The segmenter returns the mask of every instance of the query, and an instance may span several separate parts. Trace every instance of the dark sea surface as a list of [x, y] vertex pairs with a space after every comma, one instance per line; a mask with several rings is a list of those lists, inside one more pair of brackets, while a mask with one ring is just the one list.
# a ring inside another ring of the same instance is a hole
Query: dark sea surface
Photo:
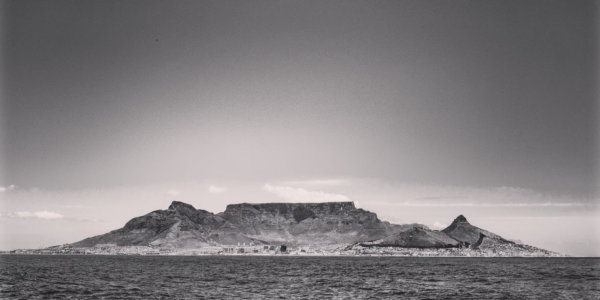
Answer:
[[323, 298], [346, 299], [369, 298], [418, 299], [600, 299], [600, 258], [447, 258], [403, 257], [299, 257], [217, 256], [82, 256], [2, 255], [0, 259], [0, 298], [5, 299], [69, 298], [76, 299], [95, 298], [118, 299], [196, 299], [248, 298], [289, 299]]

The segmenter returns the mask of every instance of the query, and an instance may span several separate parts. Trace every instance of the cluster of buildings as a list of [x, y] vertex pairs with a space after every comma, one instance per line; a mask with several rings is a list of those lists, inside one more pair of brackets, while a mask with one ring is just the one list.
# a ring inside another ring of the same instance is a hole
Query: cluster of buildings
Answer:
[[411, 248], [389, 247], [368, 247], [356, 246], [348, 251], [353, 255], [392, 256], [445, 257], [531, 257], [560, 257], [565, 255], [531, 247], [509, 247], [482, 249], [475, 249], [466, 247], [460, 248]]
[[6, 252], [12, 254], [27, 254], [50, 255], [327, 255], [328, 253], [322, 250], [306, 247], [291, 248], [286, 245], [250, 245], [226, 246], [208, 246], [200, 248], [176, 248], [145, 246], [118, 246], [115, 244], [98, 244], [93, 247], [74, 247], [67, 244], [41, 249], [19, 249]]
[[356, 245], [349, 247], [345, 245], [331, 245], [327, 247], [292, 247], [285, 245], [264, 245], [244, 244], [236, 246], [210, 246], [199, 248], [176, 248], [145, 246], [118, 246], [114, 244], [98, 244], [93, 247], [74, 247], [68, 244], [41, 249], [22, 249], [10, 251], [11, 254], [71, 255], [296, 255], [319, 256], [419, 256], [454, 257], [458, 256], [469, 257], [536, 257], [563, 256], [560, 254], [524, 245], [507, 245], [484, 249], [474, 249], [469, 247], [449, 248], [412, 248], [390, 247], [367, 247]]
[[173, 252], [172, 249], [151, 247], [149, 246], [118, 246], [115, 244], [98, 244], [93, 247], [74, 247], [68, 244], [66, 245], [55, 246], [42, 249], [21, 249], [9, 251], [10, 254], [30, 254], [53, 255], [166, 255]]

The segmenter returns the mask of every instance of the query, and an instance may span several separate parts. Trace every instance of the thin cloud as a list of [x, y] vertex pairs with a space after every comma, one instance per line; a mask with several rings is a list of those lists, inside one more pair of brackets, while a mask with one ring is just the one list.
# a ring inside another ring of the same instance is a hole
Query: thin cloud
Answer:
[[16, 186], [14, 185], [9, 185], [8, 187], [0, 186], [0, 192], [5, 192], [16, 189]]
[[298, 180], [286, 181], [282, 183], [285, 185], [295, 185], [316, 186], [330, 186], [345, 185], [349, 184], [349, 181], [345, 179], [341, 179], [331, 178], [329, 179], [320, 179], [302, 180]]
[[85, 223], [88, 222], [96, 223], [100, 222], [104, 222], [103, 220], [94, 218], [79, 218], [69, 217], [65, 217], [64, 220], [68, 221]]
[[171, 189], [167, 191], [167, 194], [173, 197], [176, 197], [180, 195], [182, 193], [178, 190], [174, 189]]
[[504, 186], [485, 188], [453, 186], [406, 185], [396, 186], [385, 191], [394, 196], [383, 195], [377, 189], [370, 192], [380, 197], [371, 197], [370, 205], [377, 204], [383, 204], [388, 206], [409, 207], [446, 207], [501, 208], [558, 208], [573, 209], [591, 207], [598, 207], [600, 202], [595, 199], [544, 193], [530, 189], [518, 187]]
[[227, 188], [225, 187], [210, 185], [208, 189], [208, 192], [214, 194], [218, 194], [227, 192]]
[[397, 206], [416, 207], [577, 207], [592, 206], [589, 204], [578, 202], [559, 202], [525, 203], [512, 202], [504, 203], [487, 203], [485, 202], [481, 203], [473, 202], [451, 203], [431, 203], [409, 202], [402, 202], [393, 204]]
[[340, 194], [328, 193], [320, 191], [312, 191], [301, 188], [292, 187], [288, 186], [278, 186], [267, 184], [262, 187], [262, 190], [267, 192], [272, 193], [288, 202], [346, 202], [351, 201], [347, 196]]
[[104, 222], [103, 220], [95, 218], [86, 218], [68, 217], [56, 212], [48, 211], [37, 211], [33, 212], [29, 211], [17, 211], [19, 212], [0, 213], [0, 218], [23, 219], [30, 219], [53, 220], [58, 220], [74, 222]]
[[19, 211], [14, 214], [16, 217], [21, 218], [34, 218], [48, 220], [53, 220], [60, 219], [64, 218], [64, 216], [58, 213], [49, 211], [37, 211], [33, 212], [25, 211]]

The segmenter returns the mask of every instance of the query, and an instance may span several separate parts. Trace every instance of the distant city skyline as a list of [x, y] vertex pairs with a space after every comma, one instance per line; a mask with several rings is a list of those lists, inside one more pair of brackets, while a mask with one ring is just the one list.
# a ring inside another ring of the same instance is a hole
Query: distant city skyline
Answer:
[[[581, 255], [600, 255], [598, 127], [598, 4], [592, 1], [328, 1], [324, 2], [212, 1], [2, 1], [0, 176], [0, 248], [33, 247], [69, 242], [122, 226], [129, 218], [168, 206], [171, 200], [180, 200], [214, 212], [222, 211], [227, 203], [252, 202], [349, 200], [393, 222], [421, 222], [433, 228], [448, 224], [460, 212], [492, 231], [552, 250]], [[561, 223], [573, 226], [577, 232], [562, 228]]]

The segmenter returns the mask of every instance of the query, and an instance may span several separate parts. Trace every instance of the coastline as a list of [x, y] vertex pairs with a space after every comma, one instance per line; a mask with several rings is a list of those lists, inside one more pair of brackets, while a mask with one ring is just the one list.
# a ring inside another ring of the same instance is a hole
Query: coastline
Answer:
[[[239, 251], [248, 248], [222, 247], [215, 247], [184, 249], [158, 249], [146, 246], [140, 246], [72, 248], [58, 246], [44, 249], [22, 249], [0, 252], [0, 254], [9, 255], [101, 255], [128, 256], [234, 256], [245, 257], [249, 256], [268, 257], [450, 257], [486, 257], [490, 258], [499, 257], [512, 257], [533, 258], [546, 257], [559, 258], [572, 257], [564, 254], [542, 250], [528, 252], [522, 251], [518, 252], [490, 251], [475, 249], [453, 248], [444, 248], [440, 249], [430, 248], [407, 248], [391, 247], [363, 248], [346, 250], [342, 248], [324, 250], [320, 249], [308, 250], [293, 250], [284, 252], [276, 251]], [[218, 249], [236, 249], [229, 252]]]

